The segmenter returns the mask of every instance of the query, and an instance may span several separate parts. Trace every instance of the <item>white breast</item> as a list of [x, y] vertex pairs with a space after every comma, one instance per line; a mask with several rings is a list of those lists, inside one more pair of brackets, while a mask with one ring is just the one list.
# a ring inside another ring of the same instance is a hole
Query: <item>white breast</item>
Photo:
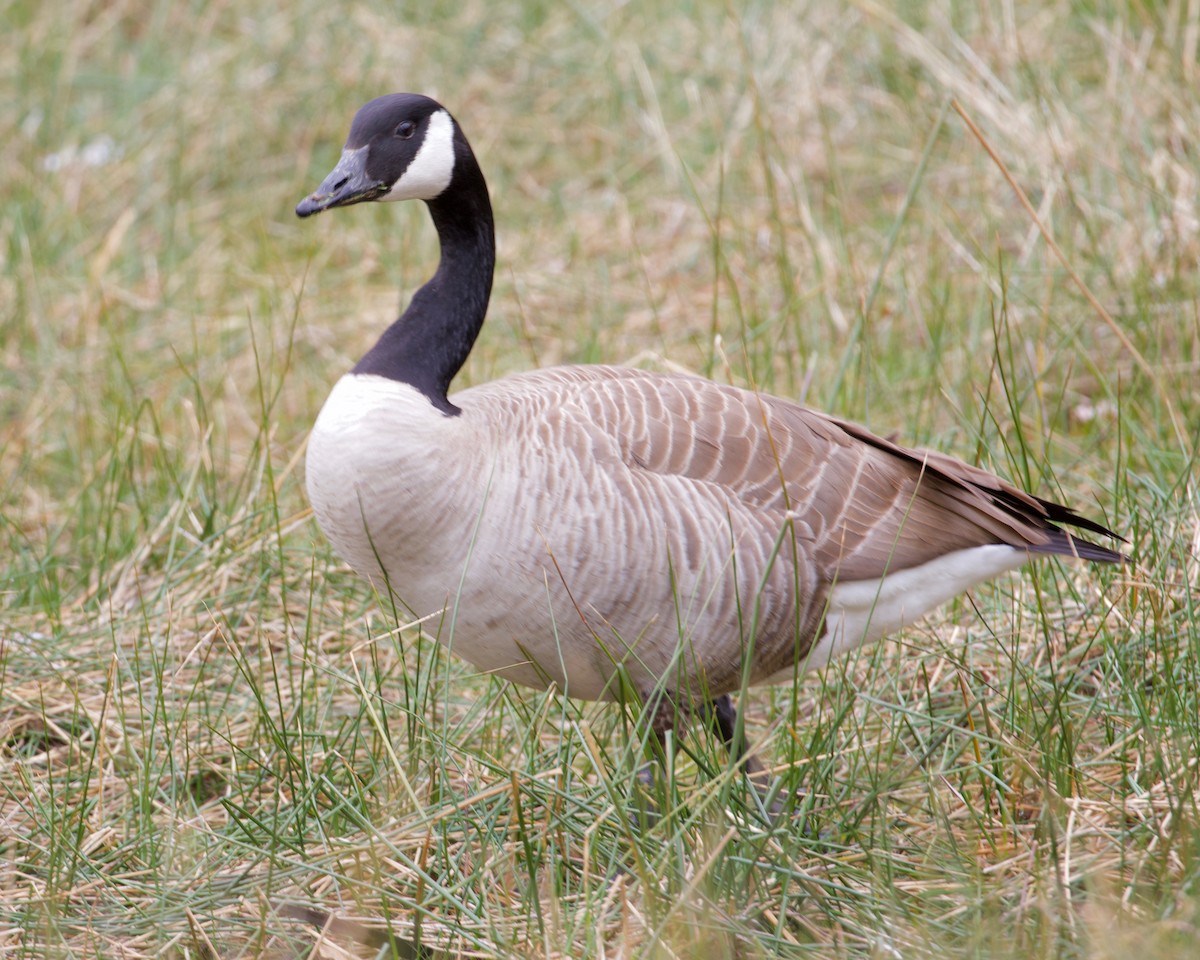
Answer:
[[[444, 570], [461, 566], [461, 544], [470, 529], [462, 516], [471, 509], [472, 489], [470, 472], [446, 482], [447, 466], [439, 452], [464, 426], [433, 408], [427, 399], [411, 386], [377, 376], [349, 374], [338, 381], [319, 414], [309, 439], [306, 463], [308, 495], [319, 524], [340, 555], [384, 593], [389, 579], [398, 596], [408, 594], [425, 609], [436, 594], [439, 607], [448, 588]], [[428, 583], [417, 575], [433, 570]]]

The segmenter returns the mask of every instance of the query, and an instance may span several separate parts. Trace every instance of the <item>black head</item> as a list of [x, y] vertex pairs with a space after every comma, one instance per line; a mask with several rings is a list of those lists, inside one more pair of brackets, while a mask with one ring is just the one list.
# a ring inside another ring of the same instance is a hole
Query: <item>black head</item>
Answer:
[[379, 97], [365, 104], [355, 116], [340, 161], [316, 191], [296, 206], [297, 216], [307, 217], [329, 208], [368, 201], [418, 199], [433, 200], [444, 192], [454, 177], [459, 141], [465, 144], [454, 120], [440, 104], [425, 96], [401, 93]]

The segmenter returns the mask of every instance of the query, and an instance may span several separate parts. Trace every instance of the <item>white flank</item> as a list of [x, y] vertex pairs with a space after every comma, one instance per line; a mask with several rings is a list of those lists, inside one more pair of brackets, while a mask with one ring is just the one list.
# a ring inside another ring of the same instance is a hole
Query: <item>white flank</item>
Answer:
[[397, 201], [414, 199], [431, 200], [439, 196], [450, 184], [455, 167], [454, 134], [454, 124], [449, 114], [444, 110], [438, 110], [429, 117], [423, 141], [415, 157], [403, 174], [388, 193], [379, 199], [383, 201]]
[[802, 663], [802, 669], [814, 669], [824, 666], [832, 659], [861, 645], [874, 641], [911, 623], [955, 596], [992, 577], [1020, 566], [1028, 559], [1028, 552], [1006, 545], [987, 545], [952, 552], [920, 566], [896, 572], [882, 579], [841, 583], [832, 588], [826, 619], [826, 630]]

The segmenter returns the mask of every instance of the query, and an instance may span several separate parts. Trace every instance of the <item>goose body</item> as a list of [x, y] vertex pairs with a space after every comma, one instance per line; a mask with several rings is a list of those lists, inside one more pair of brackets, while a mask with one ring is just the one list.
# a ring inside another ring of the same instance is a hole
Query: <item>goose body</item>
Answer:
[[1112, 537], [1104, 528], [949, 456], [900, 447], [861, 428], [778, 398], [693, 377], [608, 366], [557, 367], [509, 377], [449, 395], [449, 386], [478, 334], [486, 310], [494, 261], [491, 210], [483, 177], [459, 126], [439, 104], [423, 96], [398, 94], [371, 101], [356, 116], [340, 163], [296, 212], [302, 216], [366, 200], [423, 199], [438, 229], [442, 255], [438, 272], [359, 364], [335, 385], [312, 430], [307, 455], [307, 487], [317, 521], [342, 557], [477, 668], [532, 686], [556, 685], [569, 695], [596, 700], [618, 695], [618, 672], [645, 693], [660, 687], [679, 703], [713, 700], [748, 683], [777, 682], [903, 626], [968, 588], [1045, 552], [1115, 563], [1122, 555], [1061, 530], [1063, 522]]

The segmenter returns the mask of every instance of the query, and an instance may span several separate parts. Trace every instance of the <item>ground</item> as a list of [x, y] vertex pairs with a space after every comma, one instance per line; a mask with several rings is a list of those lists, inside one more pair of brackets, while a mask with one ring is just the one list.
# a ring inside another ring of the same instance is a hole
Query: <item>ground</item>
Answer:
[[[0, 945], [7, 956], [301, 956], [314, 949], [317, 929], [291, 918], [298, 903], [377, 923], [453, 955], [496, 957], [1192, 957], [1198, 933], [1200, 724], [1200, 506], [1196, 486], [1200, 361], [1200, 4], [1096, 2], [489, 4], [41, 3], [7, 0], [0, 82]], [[1123, 534], [1134, 562], [1122, 570], [1048, 561], [975, 592], [895, 639], [793, 685], [740, 697], [751, 735], [797, 814], [772, 823], [710, 737], [693, 737], [658, 786], [659, 821], [639, 827], [634, 773], [647, 757], [640, 712], [513, 689], [440, 654], [334, 558], [308, 513], [301, 480], [305, 434], [329, 386], [367, 347], [436, 264], [436, 240], [419, 204], [360, 207], [301, 223], [291, 211], [332, 165], [358, 104], [395, 89], [434, 94], [461, 120], [489, 179], [498, 220], [499, 264], [490, 318], [461, 385], [553, 362], [616, 362], [689, 370], [778, 393], [988, 467], [1035, 493], [1065, 501]], [[369, 950], [338, 927], [315, 946], [322, 957]]]

